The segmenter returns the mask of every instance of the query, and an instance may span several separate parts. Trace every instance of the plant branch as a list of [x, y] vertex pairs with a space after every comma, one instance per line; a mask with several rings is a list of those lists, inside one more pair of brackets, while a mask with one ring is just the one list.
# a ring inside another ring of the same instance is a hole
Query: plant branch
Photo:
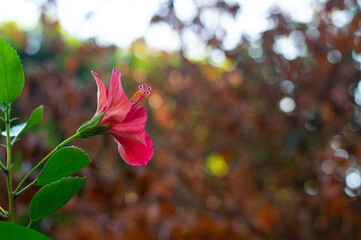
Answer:
[[1, 210], [0, 214], [2, 217], [7, 218], [8, 216], [8, 212], [5, 210], [0, 206], [0, 212]]
[[0, 216], [6, 219], [7, 217], [7, 216], [0, 212]]
[[5, 173], [7, 170], [5, 166], [0, 159], [0, 169], [4, 171]]
[[69, 142], [79, 137], [78, 133], [76, 133], [76, 134], [72, 136], [65, 140], [61, 143], [55, 148], [43, 159], [27, 174], [19, 184], [13, 193], [14, 195], [18, 195], [19, 191], [19, 189], [21, 186], [35, 170], [41, 165], [51, 156], [57, 151]]
[[11, 104], [7, 104], [6, 106], [5, 119], [6, 130], [7, 154], [7, 165], [6, 178], [8, 195], [9, 207], [9, 220], [10, 222], [14, 222], [14, 200], [12, 188], [12, 182], [11, 171], [12, 167], [11, 150], [10, 128], [10, 120]]
[[11, 142], [11, 146], [13, 146], [16, 141], [18, 140], [18, 136], [15, 136]]
[[32, 226], [33, 222], [31, 219], [29, 223], [27, 226], [27, 228], [30, 228]]
[[14, 191], [14, 198], [18, 197], [20, 194], [35, 184], [36, 184], [37, 180], [36, 178], [35, 180], [19, 191], [17, 192]]

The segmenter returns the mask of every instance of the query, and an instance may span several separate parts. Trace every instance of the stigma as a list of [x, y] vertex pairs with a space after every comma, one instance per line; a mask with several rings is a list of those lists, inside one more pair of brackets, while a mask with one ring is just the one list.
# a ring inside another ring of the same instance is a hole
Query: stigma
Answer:
[[130, 100], [131, 100], [134, 106], [141, 106], [145, 103], [147, 99], [150, 94], [151, 89], [152, 89], [151, 87], [146, 85], [147, 84], [143, 84], [138, 86], [139, 90], [134, 94]]

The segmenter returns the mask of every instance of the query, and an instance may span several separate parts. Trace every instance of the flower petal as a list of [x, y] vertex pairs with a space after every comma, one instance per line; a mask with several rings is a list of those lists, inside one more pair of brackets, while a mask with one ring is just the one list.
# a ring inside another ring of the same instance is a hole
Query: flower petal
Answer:
[[108, 95], [108, 99], [106, 107], [106, 113], [99, 125], [113, 126], [117, 123], [121, 122], [125, 118], [131, 107], [131, 102], [125, 94], [121, 84], [121, 74], [117, 69], [113, 69]]
[[133, 106], [130, 110], [126, 116], [123, 121], [117, 124], [111, 129], [105, 133], [117, 135], [132, 139], [133, 140], [143, 144], [146, 145], [145, 136], [145, 126], [147, 118], [147, 115], [144, 107], [143, 106], [139, 107]]
[[107, 101], [107, 90], [97, 74], [93, 71], [91, 72], [95, 79], [97, 84], [97, 108], [96, 115], [105, 111], [105, 109]]
[[118, 149], [119, 153], [125, 162], [126, 162], [131, 165], [145, 165], [149, 162], [153, 155], [153, 144], [149, 136], [150, 135], [145, 134], [145, 137], [146, 145], [141, 144], [134, 141], [130, 139], [119, 136], [114, 135], [115, 142], [118, 144]]

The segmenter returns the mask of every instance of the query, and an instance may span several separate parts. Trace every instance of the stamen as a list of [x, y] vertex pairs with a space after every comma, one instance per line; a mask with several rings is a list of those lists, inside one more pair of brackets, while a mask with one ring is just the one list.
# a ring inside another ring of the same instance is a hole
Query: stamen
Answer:
[[149, 85], [148, 88], [146, 84], [143, 84], [138, 86], [139, 90], [134, 94], [130, 100], [132, 101], [133, 105], [137, 106], [141, 106], [145, 103], [147, 99], [150, 94], [150, 90], [152, 89]]

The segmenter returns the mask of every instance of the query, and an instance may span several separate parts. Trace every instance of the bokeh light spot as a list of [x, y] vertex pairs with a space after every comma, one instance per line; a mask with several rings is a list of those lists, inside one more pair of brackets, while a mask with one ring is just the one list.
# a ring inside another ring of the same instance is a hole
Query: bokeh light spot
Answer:
[[145, 82], [146, 78], [147, 78], [147, 74], [144, 70], [140, 69], [136, 69], [136, 71], [135, 69], [132, 75], [135, 81], [139, 83], [141, 83]]
[[316, 181], [310, 180], [306, 182], [305, 181], [304, 188], [305, 192], [312, 196], [314, 196], [318, 194], [319, 192], [319, 188]]
[[152, 93], [149, 98], [149, 104], [153, 109], [157, 109], [162, 106], [163, 102], [162, 96], [157, 93]]
[[339, 63], [340, 62], [342, 58], [342, 54], [337, 50], [333, 50], [329, 52], [328, 51], [327, 57], [328, 61], [333, 64]]
[[323, 160], [322, 167], [322, 171], [326, 174], [333, 174], [335, 172], [336, 168], [336, 162], [334, 160], [328, 159], [324, 161]]
[[198, 12], [197, 8], [193, 1], [191, 0], [175, 0], [174, 3], [174, 8], [176, 16], [182, 21], [186, 23], [193, 21], [193, 20], [196, 16]]
[[248, 55], [254, 59], [258, 59], [262, 57], [263, 55], [263, 49], [261, 47], [253, 48], [255, 47], [250, 47], [248, 50]]
[[344, 10], [336, 10], [332, 12], [332, 23], [337, 27], [343, 27], [351, 21], [353, 17], [353, 15], [350, 11]]
[[170, 52], [174, 51], [179, 50], [181, 44], [179, 35], [172, 29], [170, 25], [164, 22], [160, 22], [155, 24], [154, 24], [149, 27], [145, 35], [145, 40], [148, 45], [154, 47], [158, 49], [162, 49]]
[[295, 110], [296, 106], [296, 105], [293, 99], [289, 97], [284, 97], [286, 98], [281, 99], [279, 103], [279, 105], [280, 109], [284, 112], [289, 113]]
[[332, 149], [336, 150], [340, 148], [341, 146], [341, 138], [343, 138], [339, 135], [335, 135], [332, 139], [330, 144]]
[[307, 52], [307, 47], [305, 44], [305, 38], [303, 34], [299, 31], [296, 30], [291, 32], [292, 33], [288, 36], [279, 36], [275, 37], [275, 41], [273, 47], [274, 52], [281, 54], [288, 60], [293, 60], [298, 57], [301, 56], [305, 56]]
[[334, 155], [337, 157], [347, 159], [349, 158], [349, 155], [347, 151], [343, 149], [338, 149], [336, 150]]
[[352, 198], [357, 197], [357, 194], [351, 189], [347, 187], [346, 188], [345, 186], [344, 191], [348, 196]]
[[356, 88], [354, 92], [354, 98], [356, 103], [361, 106], [361, 81], [359, 81]]
[[125, 203], [128, 204], [132, 204], [137, 202], [139, 198], [138, 194], [134, 192], [130, 192], [126, 194], [124, 198]]
[[280, 85], [282, 92], [285, 92], [283, 93], [289, 94], [293, 92], [295, 86], [294, 85], [292, 81], [288, 80], [285, 80], [281, 82]]
[[353, 170], [349, 173], [347, 174], [345, 180], [346, 178], [346, 184], [349, 188], [354, 189], [356, 189], [360, 187], [361, 185], [361, 180], [360, 171], [355, 169], [356, 170]]
[[229, 169], [227, 164], [224, 159], [220, 154], [211, 154], [213, 155], [209, 155], [206, 160], [206, 164], [209, 171], [214, 175], [218, 177], [222, 177], [226, 175], [227, 175]]
[[211, 51], [209, 59], [211, 65], [216, 66], [222, 66], [225, 62], [226, 58], [224, 52], [219, 49], [215, 49]]

